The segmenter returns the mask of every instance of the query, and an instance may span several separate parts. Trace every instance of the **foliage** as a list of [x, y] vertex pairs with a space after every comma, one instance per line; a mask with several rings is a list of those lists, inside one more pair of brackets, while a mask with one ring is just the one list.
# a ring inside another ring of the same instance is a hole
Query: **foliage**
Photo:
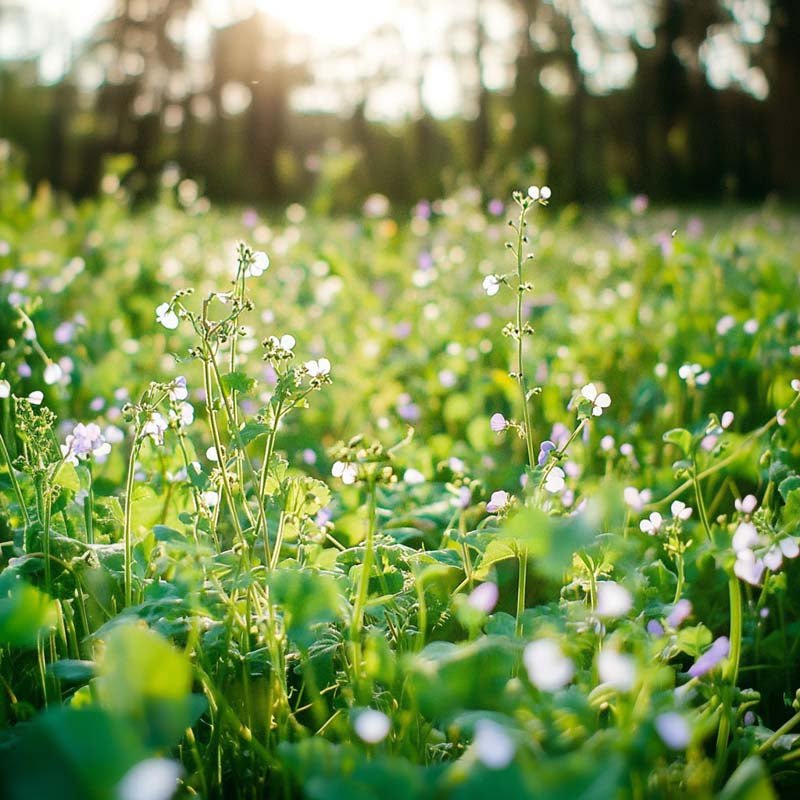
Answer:
[[[7, 797], [155, 797], [374, 796], [469, 798], [500, 792], [525, 797], [771, 797], [798, 787], [796, 635], [800, 621], [796, 583], [800, 507], [796, 359], [800, 284], [788, 242], [799, 232], [797, 218], [777, 211], [687, 219], [667, 210], [641, 217], [621, 207], [604, 218], [581, 219], [535, 187], [494, 216], [471, 190], [416, 209], [411, 218], [324, 219], [242, 220], [199, 203], [181, 211], [168, 193], [144, 215], [130, 212], [124, 190], [78, 207], [25, 189], [11, 160], [0, 165], [3, 370], [0, 380], [0, 521], [3, 545], [0, 578], [0, 782]], [[238, 233], [269, 252], [229, 244]]]

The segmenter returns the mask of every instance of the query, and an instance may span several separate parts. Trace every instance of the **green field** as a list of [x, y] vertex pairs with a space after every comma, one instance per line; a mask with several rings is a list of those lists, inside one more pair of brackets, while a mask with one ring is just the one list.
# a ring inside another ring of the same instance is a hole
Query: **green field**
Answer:
[[25, 184], [13, 155], [4, 152], [0, 175], [0, 796], [10, 798], [316, 798], [633, 798], [794, 796], [800, 784], [798, 543], [800, 539], [800, 215], [781, 207], [655, 208], [637, 197], [596, 212], [525, 194], [495, 199], [467, 186], [444, 199], [398, 210], [374, 195], [359, 216], [333, 218], [295, 204], [272, 214], [212, 207], [194, 183], [167, 172], [158, 202], [135, 207], [116, 174], [107, 175], [101, 198], [76, 204]]

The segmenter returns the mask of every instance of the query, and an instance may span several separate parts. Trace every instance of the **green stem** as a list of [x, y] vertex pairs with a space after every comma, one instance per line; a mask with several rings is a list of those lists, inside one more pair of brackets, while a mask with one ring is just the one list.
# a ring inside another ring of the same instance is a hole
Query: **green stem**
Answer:
[[4, 460], [7, 466], [11, 482], [22, 514], [25, 520], [26, 527], [30, 523], [30, 519], [21, 489], [17, 479], [13, 465], [3, 436], [0, 433], [0, 453], [2, 453]]
[[[360, 676], [361, 670], [361, 657], [360, 638], [363, 627], [364, 614], [369, 592], [369, 581], [374, 559], [374, 539], [376, 523], [376, 488], [374, 479], [370, 478], [368, 488], [368, 516], [364, 555], [356, 600], [354, 607], [350, 633], [350, 638], [353, 649], [353, 669], [356, 676]], [[356, 680], [357, 685], [360, 680]]]
[[278, 426], [283, 410], [280, 400], [276, 405], [273, 422], [273, 426], [268, 435], [265, 447], [264, 456], [259, 483], [258, 499], [259, 509], [255, 525], [256, 531], [263, 526], [263, 536], [265, 559], [265, 565], [271, 564], [272, 558], [270, 549], [265, 504], [266, 485], [268, 479], [270, 462], [274, 453]]
[[761, 754], [765, 753], [779, 738], [793, 729], [800, 721], [800, 712], [798, 712], [781, 726], [767, 739], [757, 748], [757, 752]]
[[93, 513], [94, 502], [93, 481], [93, 475], [91, 461], [87, 461], [87, 467], [89, 474], [89, 480], [87, 497], [84, 500], [84, 514], [88, 544], [94, 544]]
[[135, 464], [139, 448], [139, 432], [135, 431], [129, 455], [126, 480], [123, 539], [124, 543], [124, 597], [125, 607], [131, 606], [133, 597], [132, 581], [133, 540], [132, 535], [132, 516], [133, 500], [132, 496], [135, 478]]
[[730, 729], [730, 721], [733, 693], [737, 684], [742, 642], [742, 607], [741, 588], [738, 578], [734, 575], [729, 578], [730, 626], [729, 638], [730, 642], [730, 651], [723, 678], [728, 682], [723, 698], [723, 707], [719, 724], [716, 746], [716, 767], [717, 777], [721, 779], [725, 769], [727, 748]]
[[204, 388], [206, 395], [206, 409], [215, 450], [217, 454], [224, 491], [229, 507], [236, 536], [244, 551], [246, 550], [246, 542], [239, 519], [233, 491], [230, 483], [215, 411], [213, 407], [213, 399], [210, 361], [213, 359], [213, 354], [207, 350], [203, 360], [203, 372]]
[[520, 638], [522, 634], [522, 618], [525, 608], [525, 602], [527, 582], [528, 562], [528, 552], [527, 547], [523, 546], [518, 553], [518, 582], [517, 593], [516, 614], [515, 635]]
[[516, 333], [517, 349], [517, 380], [520, 392], [528, 462], [530, 469], [535, 467], [535, 458], [532, 434], [533, 434], [527, 395], [527, 385], [524, 370], [524, 337], [522, 313], [524, 288], [523, 279], [523, 268], [524, 262], [523, 249], [526, 239], [524, 233], [526, 225], [525, 219], [527, 207], [524, 203], [521, 209], [517, 234], [517, 244], [515, 253], [517, 265]]
[[50, 533], [50, 504], [43, 486], [44, 476], [39, 473], [34, 480], [36, 492], [39, 519], [42, 529], [42, 540], [45, 563], [45, 582], [46, 590], [52, 597], [52, 573], [50, 559], [51, 548]]
[[738, 578], [734, 575], [729, 578], [729, 597], [731, 610], [730, 631], [730, 649], [728, 666], [726, 677], [732, 686], [736, 685], [740, 663], [742, 643], [742, 604], [741, 585]]
[[[710, 466], [695, 476], [696, 480], [700, 481], [716, 473], [739, 458], [741, 454], [750, 444], [777, 424], [777, 415], [772, 417], [769, 421], [743, 438], [739, 446], [733, 450], [730, 454], [717, 463]], [[692, 487], [695, 479], [694, 475], [666, 496], [645, 506], [645, 510], [653, 510], [678, 498], [688, 489]], [[785, 409], [784, 414], [788, 414], [800, 401], [800, 394], [798, 394], [789, 406]]]
[[712, 537], [704, 500], [700, 487], [696, 469], [696, 461], [692, 467], [692, 483], [694, 490], [700, 518], [708, 539], [711, 541]]
[[675, 560], [678, 575], [677, 580], [676, 590], [673, 603], [677, 603], [681, 598], [682, 593], [685, 580], [685, 570], [683, 554], [676, 551]]

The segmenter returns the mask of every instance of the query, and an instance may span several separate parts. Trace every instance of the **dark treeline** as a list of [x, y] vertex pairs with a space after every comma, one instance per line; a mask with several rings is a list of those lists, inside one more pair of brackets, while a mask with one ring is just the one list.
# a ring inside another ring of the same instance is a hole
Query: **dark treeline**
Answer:
[[[560, 198], [594, 202], [636, 191], [670, 201], [757, 200], [772, 192], [789, 199], [800, 195], [800, 1], [771, 0], [761, 41], [736, 43], [765, 83], [763, 91], [750, 91], [739, 82], [715, 89], [702, 55], [715, 30], [737, 30], [731, 4], [718, 0], [661, 0], [645, 46], [632, 38], [627, 44], [636, 61], [636, 72], [624, 88], [598, 92], [581, 60], [577, 42], [586, 34], [588, 18], [577, 1], [507, 0], [521, 21], [512, 42], [514, 79], [504, 91], [491, 91], [479, 80], [470, 88], [473, 108], [449, 120], [436, 119], [424, 110], [393, 123], [375, 121], [367, 114], [369, 91], [391, 75], [361, 80], [362, 99], [339, 113], [299, 113], [291, 105], [293, 90], [319, 80], [319, 69], [291, 57], [287, 31], [261, 13], [213, 31], [201, 80], [188, 80], [187, 54], [173, 31], [197, 0], [121, 0], [76, 57], [74, 66], [57, 84], [41, 85], [35, 61], [0, 61], [0, 135], [22, 147], [31, 181], [45, 180], [78, 197], [96, 192], [108, 155], [129, 153], [137, 164], [133, 187], [146, 196], [167, 162], [177, 163], [183, 172], [199, 180], [210, 197], [225, 202], [274, 204], [315, 195], [327, 209], [355, 207], [370, 192], [379, 191], [402, 203], [444, 192], [459, 175], [473, 175], [491, 190], [503, 191], [527, 174], [557, 185]], [[466, 73], [481, 75], [486, 45], [486, 7], [474, 0], [471, 65], [459, 62]], [[77, 80], [82, 64], [100, 63], [103, 77], [90, 92]], [[543, 76], [557, 74], [563, 88], [555, 93]]]

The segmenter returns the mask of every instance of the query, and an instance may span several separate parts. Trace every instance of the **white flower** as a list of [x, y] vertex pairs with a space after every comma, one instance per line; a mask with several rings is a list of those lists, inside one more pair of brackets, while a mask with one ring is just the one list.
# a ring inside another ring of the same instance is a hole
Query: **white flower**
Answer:
[[597, 664], [600, 681], [613, 687], [620, 691], [629, 691], [635, 686], [637, 673], [635, 661], [631, 656], [620, 653], [613, 649], [604, 649], [598, 656]]
[[403, 480], [410, 485], [417, 485], [425, 482], [425, 476], [418, 470], [414, 468], [409, 468], [404, 473]]
[[516, 750], [516, 746], [513, 740], [502, 726], [488, 719], [483, 719], [476, 722], [473, 746], [478, 760], [490, 769], [503, 769], [513, 760]]
[[549, 639], [540, 639], [526, 645], [523, 655], [523, 660], [529, 678], [532, 684], [542, 691], [551, 692], [557, 691], [567, 685], [572, 679], [575, 669], [572, 660], [565, 656], [560, 646], [556, 641]]
[[329, 360], [323, 357], [318, 360], [310, 360], [305, 363], [305, 368], [309, 375], [313, 378], [324, 376], [330, 374], [331, 365]]
[[737, 528], [732, 539], [732, 544], [734, 551], [738, 553], [744, 550], [751, 549], [759, 544], [759, 538], [757, 530], [751, 522], [741, 522]]
[[185, 376], [178, 376], [172, 383], [169, 393], [170, 400], [174, 402], [183, 401], [188, 398], [187, 382]]
[[790, 384], [791, 388], [796, 392], [800, 393], [800, 379], [793, 379]]
[[779, 541], [778, 544], [783, 554], [786, 558], [793, 559], [800, 555], [800, 548], [796, 539], [791, 536], [787, 536]]
[[180, 428], [185, 428], [192, 424], [194, 420], [194, 408], [189, 402], [182, 402], [174, 409], [170, 409], [169, 416], [170, 416], [170, 420], [175, 421]]
[[348, 462], [336, 461], [332, 466], [332, 475], [335, 477], [341, 478], [344, 484], [349, 485], [354, 484], [358, 477], [358, 473], [356, 465]]
[[600, 443], [600, 447], [602, 451], [607, 452], [613, 450], [615, 443], [614, 437], [610, 435], [606, 435], [601, 439]]
[[168, 427], [168, 422], [159, 412], [153, 412], [150, 418], [145, 424], [142, 429], [143, 435], [150, 436], [155, 444], [162, 445], [164, 440], [164, 433]]
[[219, 457], [216, 447], [212, 446], [206, 449], [206, 456], [209, 461], [215, 462], [219, 462]]
[[563, 490], [565, 485], [565, 475], [564, 470], [559, 467], [554, 467], [549, 473], [544, 483], [545, 490], [554, 494]]
[[123, 441], [125, 435], [123, 430], [113, 425], [107, 425], [103, 432], [104, 438], [111, 443], [119, 443]]
[[685, 381], [691, 386], [696, 384], [701, 386], [705, 385], [709, 382], [711, 377], [710, 372], [704, 371], [701, 365], [697, 363], [690, 364], [686, 363], [679, 368], [678, 373], [680, 378]]
[[627, 589], [614, 581], [599, 581], [597, 585], [597, 614], [601, 617], [612, 618], [624, 616], [633, 607], [633, 597]]
[[755, 496], [750, 494], [741, 499], [735, 499], [735, 507], [738, 512], [745, 514], [751, 514], [756, 509], [758, 502]]
[[252, 263], [248, 265], [245, 271], [245, 275], [248, 277], [259, 277], [270, 267], [270, 260], [267, 254], [262, 251], [255, 251]]
[[0, 382], [0, 398], [8, 398], [11, 393], [11, 386], [8, 380], [2, 379]]
[[687, 747], [691, 739], [691, 729], [686, 719], [680, 714], [676, 712], [666, 712], [659, 715], [655, 720], [655, 726], [659, 736], [668, 747], [674, 750], [681, 750]]
[[737, 557], [734, 566], [734, 573], [741, 579], [752, 585], [760, 585], [762, 576], [765, 569], [765, 564], [761, 559], [757, 559], [751, 549], [743, 549], [737, 552]]
[[154, 757], [143, 760], [130, 769], [124, 776], [117, 787], [116, 800], [169, 800], [175, 793], [178, 781], [183, 771], [182, 767], [177, 761]]
[[493, 432], [498, 433], [504, 431], [508, 426], [508, 422], [501, 413], [494, 413], [490, 419], [490, 427]]
[[660, 532], [663, 524], [663, 516], [658, 512], [652, 512], [648, 519], [640, 521], [639, 527], [641, 531], [651, 536], [656, 535]]
[[497, 584], [489, 581], [481, 584], [473, 589], [467, 598], [467, 604], [471, 607], [488, 615], [496, 606], [499, 596], [499, 590]]
[[369, 744], [376, 744], [384, 740], [388, 735], [391, 729], [391, 721], [387, 715], [375, 709], [366, 709], [356, 714], [353, 725], [356, 733], [359, 737], [363, 741]]
[[773, 546], [763, 555], [763, 563], [768, 569], [774, 572], [779, 570], [783, 561], [783, 555], [780, 548], [777, 546]]
[[497, 294], [502, 283], [496, 275], [490, 275], [485, 277], [482, 283], [482, 287], [488, 296], [493, 296]]
[[498, 490], [493, 492], [489, 501], [486, 506], [487, 511], [491, 513], [500, 511], [506, 508], [510, 501], [510, 496], [505, 490]]
[[33, 405], [41, 405], [44, 398], [43, 392], [36, 390], [32, 392], [27, 396], [28, 402]]
[[533, 185], [528, 188], [528, 196], [533, 200], [541, 200], [545, 201], [549, 200], [552, 194], [550, 186], [544, 186], [540, 187]]
[[52, 385], [60, 381], [63, 375], [62, 368], [56, 362], [51, 362], [45, 367], [43, 375], [44, 382], [48, 385]]
[[209, 508], [213, 508], [218, 504], [219, 500], [219, 494], [215, 491], [209, 490], [201, 493], [200, 496], [202, 502]]
[[735, 417], [733, 411], [725, 411], [722, 416], [720, 420], [721, 427], [724, 429], [728, 429], [733, 422]]
[[592, 404], [592, 414], [595, 416], [601, 416], [604, 409], [608, 408], [611, 404], [611, 397], [605, 392], [599, 393], [594, 383], [590, 383], [581, 388], [581, 396]]
[[176, 329], [179, 323], [179, 319], [176, 313], [171, 308], [171, 304], [166, 302], [159, 305], [156, 309], [156, 320], [167, 329], [172, 330]]
[[652, 496], [650, 490], [646, 489], [640, 492], [634, 487], [626, 487], [623, 492], [623, 498], [625, 503], [635, 512], [641, 512], [645, 504], [649, 502]]
[[282, 351], [284, 355], [291, 356], [296, 342], [295, 338], [290, 334], [284, 334], [279, 338], [275, 336], [270, 336], [268, 340], [274, 349], [278, 351]]
[[684, 521], [689, 519], [692, 515], [693, 509], [681, 501], [677, 500], [671, 504], [671, 513], [674, 519]]

